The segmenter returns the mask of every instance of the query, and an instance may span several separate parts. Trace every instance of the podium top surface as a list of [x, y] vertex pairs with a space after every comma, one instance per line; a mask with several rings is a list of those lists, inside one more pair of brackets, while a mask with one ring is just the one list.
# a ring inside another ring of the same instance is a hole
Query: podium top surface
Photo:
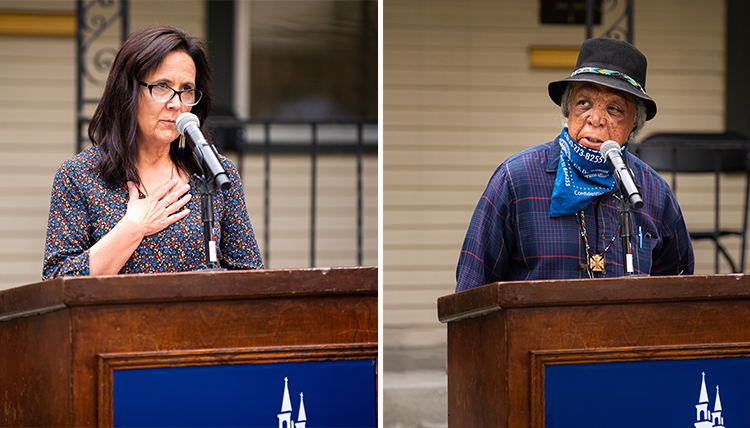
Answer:
[[362, 267], [248, 270], [102, 276], [94, 277], [65, 277], [0, 291], [0, 322], [77, 306], [109, 305], [139, 303], [154, 303], [211, 300], [259, 299], [289, 296], [350, 295], [354, 294], [369, 295], [378, 294], [378, 266]]
[[483, 315], [506, 309], [540, 307], [640, 303], [648, 303], [729, 299], [750, 299], [750, 276], [743, 274], [718, 275], [666, 276], [656, 277], [631, 277], [588, 279], [498, 282], [438, 298], [438, 317], [441, 322], [447, 323]]

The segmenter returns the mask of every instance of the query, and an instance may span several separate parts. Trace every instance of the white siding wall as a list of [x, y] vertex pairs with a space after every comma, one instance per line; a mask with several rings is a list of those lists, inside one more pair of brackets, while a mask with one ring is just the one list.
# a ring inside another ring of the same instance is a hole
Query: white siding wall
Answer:
[[[436, 298], [454, 291], [456, 260], [473, 210], [493, 170], [508, 156], [524, 148], [551, 140], [560, 132], [560, 109], [547, 96], [547, 83], [567, 76], [573, 70], [531, 70], [528, 55], [529, 46], [581, 46], [586, 28], [539, 24], [539, 1], [493, 0], [384, 0], [384, 165], [383, 169], [384, 333], [386, 347], [441, 345], [445, 340], [445, 331], [437, 321]], [[647, 90], [657, 103], [660, 111], [641, 135], [662, 131], [723, 131], [724, 116], [724, 87], [725, 5], [724, 1], [680, 0], [653, 0], [635, 3], [635, 43], [649, 59]], [[704, 179], [682, 181], [678, 193], [689, 225], [711, 224], [702, 193], [712, 185]], [[699, 272], [713, 273], [713, 256], [709, 246], [696, 245]], [[737, 215], [737, 197], [726, 199], [732, 206]]]
[[[75, 62], [74, 38], [45, 38], [0, 36], [0, 143], [0, 289], [40, 280], [41, 268], [52, 177], [60, 163], [73, 154], [75, 133], [74, 118], [75, 89], [74, 84]], [[73, 1], [39, 2], [3, 1], [0, 6], [4, 11], [13, 10], [71, 12], [75, 7]]]
[[[18, 37], [0, 36], [0, 180], [0, 289], [40, 281], [50, 193], [53, 176], [59, 165], [75, 153], [75, 38]], [[272, 267], [307, 267], [309, 262], [309, 160], [290, 157], [275, 158], [272, 162], [272, 241]], [[355, 265], [355, 168], [354, 158], [320, 156], [318, 170], [319, 196], [317, 266]], [[206, 39], [205, 0], [130, 0], [131, 32], [148, 25], [167, 24], [179, 26], [198, 39]], [[365, 209], [365, 264], [377, 264], [377, 170], [375, 157], [367, 156], [364, 163]], [[261, 160], [249, 155], [245, 161], [244, 182], [249, 213], [262, 249], [263, 218]], [[75, 1], [23, 1], [1, 0], [0, 11], [75, 12]], [[89, 86], [87, 96], [98, 97], [101, 87]], [[119, 32], [105, 37], [106, 44], [119, 39]]]

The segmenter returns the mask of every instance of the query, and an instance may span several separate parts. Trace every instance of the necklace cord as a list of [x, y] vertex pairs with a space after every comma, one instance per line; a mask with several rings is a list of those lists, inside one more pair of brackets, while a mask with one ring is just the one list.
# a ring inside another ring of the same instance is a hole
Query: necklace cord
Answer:
[[586, 270], [590, 278], [594, 278], [594, 272], [600, 272], [606, 275], [606, 271], [604, 268], [604, 256], [609, 250], [616, 239], [620, 228], [619, 223], [618, 226], [612, 235], [612, 238], [603, 251], [599, 254], [594, 254], [588, 241], [584, 210], [581, 210], [575, 213], [580, 232], [586, 251]]
[[[174, 179], [175, 167], [175, 165], [173, 164], [171, 165], [170, 180]], [[149, 198], [149, 194], [145, 185], [142, 181], [141, 183], [140, 183], [143, 188], [143, 191], [147, 198], [148, 196]]]

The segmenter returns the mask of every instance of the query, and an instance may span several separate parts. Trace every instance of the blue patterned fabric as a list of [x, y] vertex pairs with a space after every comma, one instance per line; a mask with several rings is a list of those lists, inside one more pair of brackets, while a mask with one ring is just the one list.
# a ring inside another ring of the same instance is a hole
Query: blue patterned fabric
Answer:
[[599, 152], [580, 145], [571, 138], [566, 126], [558, 139], [561, 153], [559, 160], [556, 179], [551, 199], [550, 216], [556, 217], [575, 213], [584, 208], [596, 197], [613, 190], [616, 184], [613, 174], [613, 169]]
[[[498, 281], [587, 278], [589, 273], [580, 265], [587, 263], [586, 254], [575, 215], [549, 217], [550, 203], [560, 156], [560, 146], [557, 140], [527, 149], [511, 157], [498, 167], [478, 203], [471, 220], [458, 261], [456, 292]], [[632, 210], [634, 231], [641, 231], [644, 237], [642, 241], [636, 237], [633, 241], [635, 273], [655, 275], [692, 274], [694, 269], [693, 250], [680, 208], [669, 186], [657, 173], [635, 156], [625, 155], [626, 161], [633, 172], [636, 183], [641, 189], [644, 205], [640, 210]], [[614, 196], [619, 189], [594, 198], [584, 210], [586, 218], [588, 238], [594, 254], [601, 253], [610, 241], [620, 222]], [[597, 274], [598, 277], [616, 277], [624, 274], [621, 246], [616, 242], [604, 256], [605, 274]]]
[[[94, 170], [98, 157], [98, 147], [93, 147], [64, 162], [55, 176], [52, 189], [42, 279], [46, 280], [64, 276], [83, 276], [89, 274], [89, 249], [115, 226], [125, 213], [130, 193], [124, 184], [115, 188], [107, 188]], [[157, 233], [145, 237], [121, 270], [120, 274], [194, 271], [205, 261], [199, 192], [191, 178], [191, 199], [185, 207], [191, 210], [189, 215]], [[254, 269], [263, 268], [260, 252], [247, 213], [243, 190], [237, 169], [231, 161], [220, 155], [221, 161], [233, 185], [226, 191], [217, 191], [214, 196], [215, 220], [215, 233], [217, 244], [217, 256], [222, 266], [231, 269]]]

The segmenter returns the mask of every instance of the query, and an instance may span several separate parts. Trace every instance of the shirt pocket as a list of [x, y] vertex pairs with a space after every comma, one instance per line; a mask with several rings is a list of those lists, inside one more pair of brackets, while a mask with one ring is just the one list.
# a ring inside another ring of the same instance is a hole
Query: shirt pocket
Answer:
[[634, 269], [636, 274], [643, 274], [650, 275], [651, 270], [653, 249], [658, 240], [654, 238], [644, 236], [641, 240], [636, 234], [633, 238], [632, 245], [634, 256]]

